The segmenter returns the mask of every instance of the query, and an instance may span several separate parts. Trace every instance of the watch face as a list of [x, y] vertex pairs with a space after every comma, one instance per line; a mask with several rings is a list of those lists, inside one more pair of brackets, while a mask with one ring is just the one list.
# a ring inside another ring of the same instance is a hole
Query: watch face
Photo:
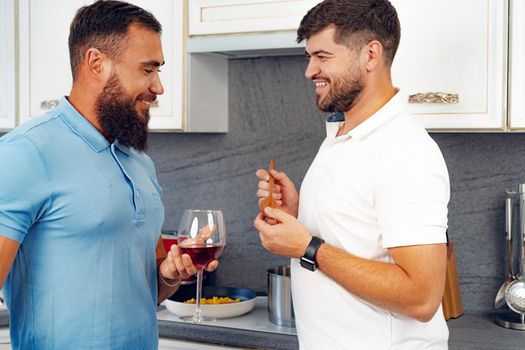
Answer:
[[302, 267], [307, 269], [311, 271], [315, 271], [316, 267], [314, 262], [304, 257], [301, 257], [300, 259], [300, 263]]

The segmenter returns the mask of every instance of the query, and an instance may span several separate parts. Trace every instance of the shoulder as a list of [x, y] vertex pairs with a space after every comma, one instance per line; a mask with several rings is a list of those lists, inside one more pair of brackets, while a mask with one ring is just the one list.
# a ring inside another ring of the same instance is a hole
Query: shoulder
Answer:
[[381, 145], [373, 163], [374, 167], [376, 183], [381, 184], [399, 184], [418, 183], [422, 181], [428, 181], [432, 178], [438, 178], [445, 183], [448, 183], [448, 172], [444, 158], [437, 144], [417, 120], [409, 113], [402, 113], [388, 124], [385, 129]]
[[438, 145], [419, 122], [410, 113], [404, 112], [392, 120], [387, 127], [385, 138], [384, 152], [388, 153], [389, 157], [394, 157], [394, 159], [414, 157], [419, 158], [443, 158]]
[[40, 151], [26, 134], [22, 133], [15, 133], [6, 135], [0, 139], [0, 169], [7, 169], [7, 171], [2, 171], [0, 178], [5, 183], [25, 183], [22, 179], [34, 179], [40, 177], [46, 177], [46, 170], [42, 155]]
[[[49, 148], [49, 145], [59, 140], [63, 139], [64, 134], [62, 132], [64, 124], [60, 115], [55, 111], [51, 111], [38, 118], [32, 119], [22, 124], [0, 138], [0, 148], [4, 149], [2, 153], [2, 160], [14, 157], [20, 157], [22, 153], [34, 153], [43, 156]], [[8, 148], [10, 155], [7, 155], [5, 151]]]
[[55, 111], [50, 111], [42, 116], [25, 122], [2, 137], [0, 141], [2, 143], [25, 139], [26, 141], [35, 145], [39, 143], [39, 140], [51, 140], [55, 139], [62, 128], [58, 125], [64, 125], [63, 121], [59, 113]]

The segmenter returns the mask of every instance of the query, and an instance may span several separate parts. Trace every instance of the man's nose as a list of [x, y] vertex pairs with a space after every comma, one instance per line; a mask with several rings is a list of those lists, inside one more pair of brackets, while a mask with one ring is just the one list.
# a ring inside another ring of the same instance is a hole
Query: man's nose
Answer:
[[309, 62], [305, 71], [305, 76], [307, 79], [311, 79], [316, 75], [320, 73], [319, 65], [315, 62], [315, 60], [311, 58], [309, 61]]
[[155, 94], [157, 95], [161, 95], [164, 93], [164, 89], [159, 76], [157, 73], [150, 87], [150, 91]]

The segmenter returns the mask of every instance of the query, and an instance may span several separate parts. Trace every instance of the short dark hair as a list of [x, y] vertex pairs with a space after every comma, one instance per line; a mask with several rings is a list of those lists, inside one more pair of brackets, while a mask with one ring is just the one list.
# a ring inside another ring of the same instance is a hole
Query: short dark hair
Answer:
[[84, 59], [85, 52], [90, 48], [94, 47], [109, 55], [113, 59], [118, 60], [121, 52], [126, 43], [126, 36], [129, 26], [133, 24], [137, 24], [161, 34], [162, 30], [162, 26], [154, 16], [149, 12], [139, 7], [126, 2], [111, 0], [98, 0], [92, 5], [81, 7], [77, 12], [71, 24], [68, 43], [69, 47], [71, 69], [74, 81], [77, 77], [79, 68]]
[[400, 25], [396, 10], [388, 0], [325, 0], [308, 11], [301, 21], [297, 34], [297, 42], [299, 43], [330, 26], [334, 26], [336, 30], [334, 39], [336, 43], [344, 45], [352, 49], [359, 49], [372, 40], [377, 40], [382, 44], [386, 63], [389, 67], [391, 65], [399, 45], [400, 37]]

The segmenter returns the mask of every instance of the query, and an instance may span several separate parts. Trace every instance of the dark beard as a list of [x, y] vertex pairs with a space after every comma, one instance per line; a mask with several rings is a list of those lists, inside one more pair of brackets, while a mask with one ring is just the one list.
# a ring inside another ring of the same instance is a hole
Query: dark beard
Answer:
[[317, 96], [317, 100], [316, 102], [318, 107], [321, 111], [330, 113], [339, 112], [344, 112], [350, 110], [358, 101], [364, 88], [364, 84], [362, 79], [360, 76], [351, 80], [347, 79], [334, 82], [327, 96], [320, 102], [320, 96]]
[[144, 116], [139, 115], [135, 108], [135, 101], [126, 98], [122, 90], [118, 77], [114, 74], [109, 80], [103, 90], [97, 99], [95, 109], [96, 107], [98, 121], [104, 132], [106, 137], [118, 140], [121, 145], [134, 148], [139, 151], [145, 151], [147, 148], [148, 124], [150, 117], [148, 110]]

